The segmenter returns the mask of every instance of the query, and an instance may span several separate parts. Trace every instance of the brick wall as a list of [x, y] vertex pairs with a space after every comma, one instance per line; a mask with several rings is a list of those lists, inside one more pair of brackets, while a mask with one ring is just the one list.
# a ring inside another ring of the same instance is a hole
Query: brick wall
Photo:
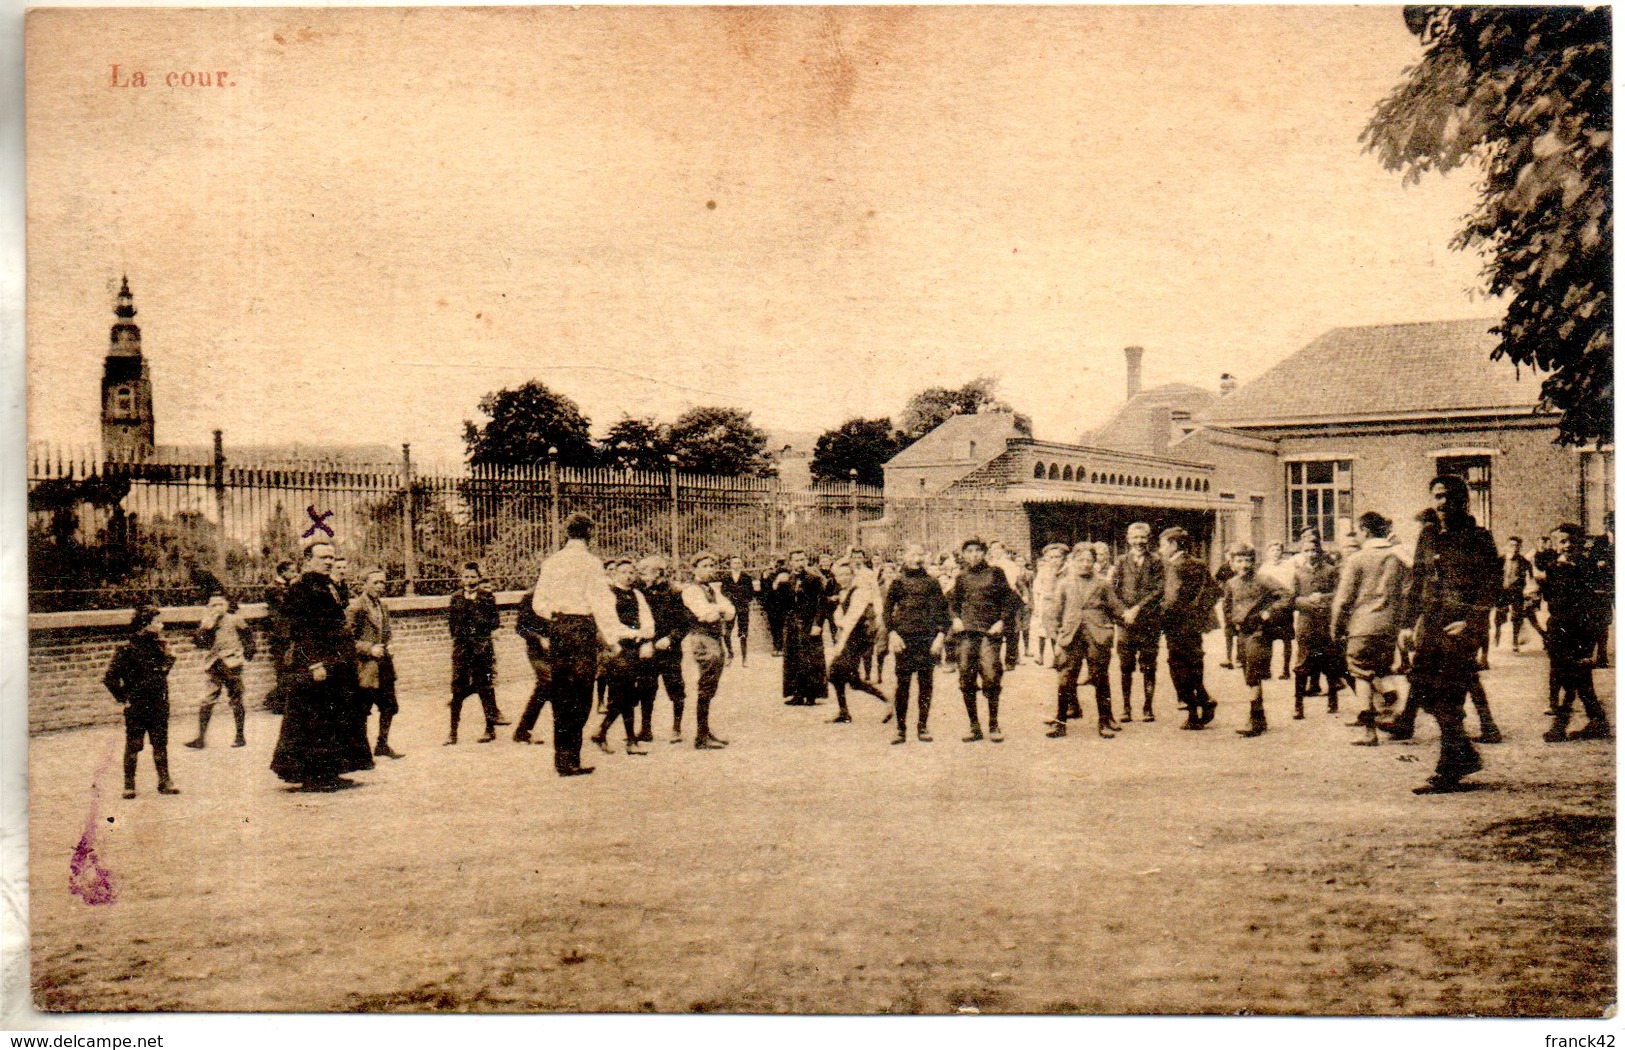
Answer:
[[[130, 613], [126, 610], [94, 613], [47, 613], [28, 616], [28, 731], [32, 734], [118, 722], [125, 714], [100, 681], [114, 652], [130, 634]], [[392, 616], [397, 687], [444, 705], [452, 693], [452, 639], [445, 623], [445, 598], [384, 598]], [[169, 674], [169, 709], [175, 718], [196, 713], [203, 696], [203, 652], [191, 642], [203, 608], [164, 609], [165, 639], [177, 662]], [[503, 626], [497, 633], [497, 700], [505, 715], [517, 719], [536, 679], [525, 656], [525, 641], [512, 632], [521, 592], [503, 592], [496, 596]], [[260, 707], [271, 688], [271, 667], [262, 630], [265, 605], [246, 605], [241, 608], [254, 631], [261, 652], [244, 672], [244, 691], [249, 707]], [[752, 612], [751, 642], [767, 645], [767, 627], [760, 611]]]
[[[1563, 520], [1578, 520], [1580, 475], [1578, 451], [1551, 444], [1556, 431], [1550, 426], [1504, 423], [1486, 426], [1458, 424], [1447, 430], [1433, 428], [1381, 433], [1333, 432], [1313, 437], [1282, 437], [1280, 447], [1281, 456], [1306, 455], [1353, 459], [1353, 501], [1355, 515], [1373, 509], [1395, 520], [1395, 534], [1408, 544], [1417, 534], [1416, 512], [1429, 505], [1427, 486], [1436, 464], [1430, 453], [1448, 449], [1492, 448], [1491, 529], [1499, 543], [1514, 534], [1524, 537], [1527, 545]], [[1278, 516], [1270, 531], [1284, 527], [1285, 505], [1279, 505]]]
[[[33, 734], [119, 722], [123, 714], [100, 681], [115, 650], [128, 636], [129, 610], [121, 611], [30, 615], [29, 620], [29, 731]], [[391, 609], [398, 689], [431, 696], [438, 704], [450, 698], [450, 642], [443, 596], [385, 599]], [[203, 689], [205, 652], [192, 645], [191, 635], [204, 610], [195, 608], [165, 609], [166, 639], [177, 660], [170, 677], [171, 711], [177, 721], [196, 712]], [[513, 630], [520, 593], [510, 592], [498, 595], [502, 626], [496, 635], [498, 700], [505, 714], [517, 718], [534, 682], [523, 642]], [[261, 652], [245, 671], [246, 700], [253, 709], [259, 707], [272, 685], [272, 671], [259, 625], [263, 623], [263, 605], [245, 605], [242, 610], [255, 630]], [[767, 630], [758, 607], [752, 636], [766, 646]]]

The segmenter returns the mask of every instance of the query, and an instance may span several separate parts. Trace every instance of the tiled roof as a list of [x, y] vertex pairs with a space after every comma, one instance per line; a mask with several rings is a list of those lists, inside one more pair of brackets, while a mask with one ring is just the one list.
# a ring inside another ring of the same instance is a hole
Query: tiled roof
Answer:
[[1185, 383], [1169, 383], [1142, 391], [1124, 403], [1114, 415], [1099, 428], [1080, 437], [1080, 444], [1116, 450], [1156, 454], [1163, 450], [1153, 439], [1152, 428], [1157, 426], [1164, 437], [1162, 444], [1164, 449], [1169, 439], [1178, 437], [1178, 430], [1168, 433], [1166, 409], [1182, 410], [1195, 415], [1215, 401], [1218, 396], [1213, 391]]
[[950, 491], [968, 490], [1003, 489], [1014, 483], [1017, 458], [1014, 452], [1008, 450], [949, 486]]
[[1498, 339], [1488, 331], [1495, 319], [1466, 320], [1335, 328], [1236, 392], [1214, 403], [1200, 418], [1205, 422], [1234, 426], [1258, 425], [1278, 421], [1412, 414], [1420, 412], [1532, 408], [1538, 399], [1541, 378], [1526, 368], [1520, 377], [1510, 362], [1491, 361], [1490, 354]]
[[[1010, 413], [990, 412], [951, 417], [888, 461], [887, 465], [899, 467], [939, 464], [945, 461], [964, 462], [969, 470], [1003, 453], [1008, 439], [1018, 436], [1014, 415]], [[974, 458], [968, 454], [969, 443], [975, 441], [978, 450]]]

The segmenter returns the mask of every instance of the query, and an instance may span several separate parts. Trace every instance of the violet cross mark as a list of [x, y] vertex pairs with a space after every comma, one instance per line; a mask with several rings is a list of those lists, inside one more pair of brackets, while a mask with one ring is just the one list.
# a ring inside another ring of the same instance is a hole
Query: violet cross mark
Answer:
[[330, 537], [335, 536], [332, 528], [326, 524], [326, 520], [335, 514], [332, 510], [325, 511], [318, 515], [313, 505], [307, 507], [307, 515], [314, 523], [302, 533], [302, 538], [310, 538], [319, 530], [325, 533]]

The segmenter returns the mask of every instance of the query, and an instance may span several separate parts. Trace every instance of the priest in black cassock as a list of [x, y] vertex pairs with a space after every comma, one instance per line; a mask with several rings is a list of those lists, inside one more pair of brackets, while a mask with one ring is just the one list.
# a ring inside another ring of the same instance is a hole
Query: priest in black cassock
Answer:
[[827, 695], [827, 678], [823, 637], [830, 607], [826, 598], [828, 585], [822, 574], [809, 569], [807, 554], [802, 550], [790, 551], [788, 569], [776, 575], [773, 585], [784, 613], [783, 644], [783, 692], [787, 706], [811, 706]]
[[343, 774], [374, 767], [364, 721], [355, 717], [354, 645], [347, 629], [345, 608], [331, 574], [336, 552], [330, 543], [316, 542], [306, 548], [302, 576], [289, 587], [283, 606], [289, 629], [288, 682], [285, 712], [270, 769], [281, 779], [313, 791], [335, 791], [349, 783], [341, 779]]

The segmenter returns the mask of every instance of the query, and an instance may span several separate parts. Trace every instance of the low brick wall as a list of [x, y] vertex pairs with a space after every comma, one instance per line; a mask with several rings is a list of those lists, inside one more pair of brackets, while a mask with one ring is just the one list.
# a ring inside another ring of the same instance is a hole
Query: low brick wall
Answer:
[[[29, 725], [31, 734], [118, 722], [122, 712], [100, 681], [116, 648], [128, 637], [129, 611], [30, 615], [29, 659]], [[450, 691], [450, 639], [446, 618], [447, 597], [386, 598], [392, 613], [395, 658], [400, 690]], [[191, 636], [204, 611], [201, 607], [165, 609], [165, 638], [177, 660], [170, 677], [171, 709], [175, 718], [195, 712], [203, 696], [205, 652], [192, 645]], [[513, 632], [519, 591], [498, 595], [503, 628], [496, 635], [499, 695], [527, 698], [533, 681], [521, 639]], [[262, 704], [274, 681], [263, 630], [264, 606], [244, 605], [241, 611], [255, 633], [260, 653], [245, 669], [245, 697], [252, 708]]]
[[[29, 731], [34, 734], [119, 722], [122, 710], [101, 683], [114, 650], [129, 636], [129, 610], [29, 615]], [[391, 613], [399, 691], [433, 696], [442, 707], [450, 691], [450, 639], [446, 615], [448, 597], [385, 598]], [[203, 607], [165, 608], [165, 638], [177, 659], [170, 676], [171, 710], [174, 718], [194, 714], [203, 696], [205, 652], [196, 648], [190, 638], [204, 611]], [[505, 715], [517, 718], [534, 684], [523, 641], [513, 630], [521, 592], [504, 592], [497, 596], [502, 627], [496, 634], [498, 698]], [[260, 707], [274, 680], [262, 629], [264, 605], [242, 605], [241, 612], [255, 631], [260, 653], [245, 669], [245, 697], [250, 707]], [[767, 626], [757, 606], [751, 636], [767, 646]]]

